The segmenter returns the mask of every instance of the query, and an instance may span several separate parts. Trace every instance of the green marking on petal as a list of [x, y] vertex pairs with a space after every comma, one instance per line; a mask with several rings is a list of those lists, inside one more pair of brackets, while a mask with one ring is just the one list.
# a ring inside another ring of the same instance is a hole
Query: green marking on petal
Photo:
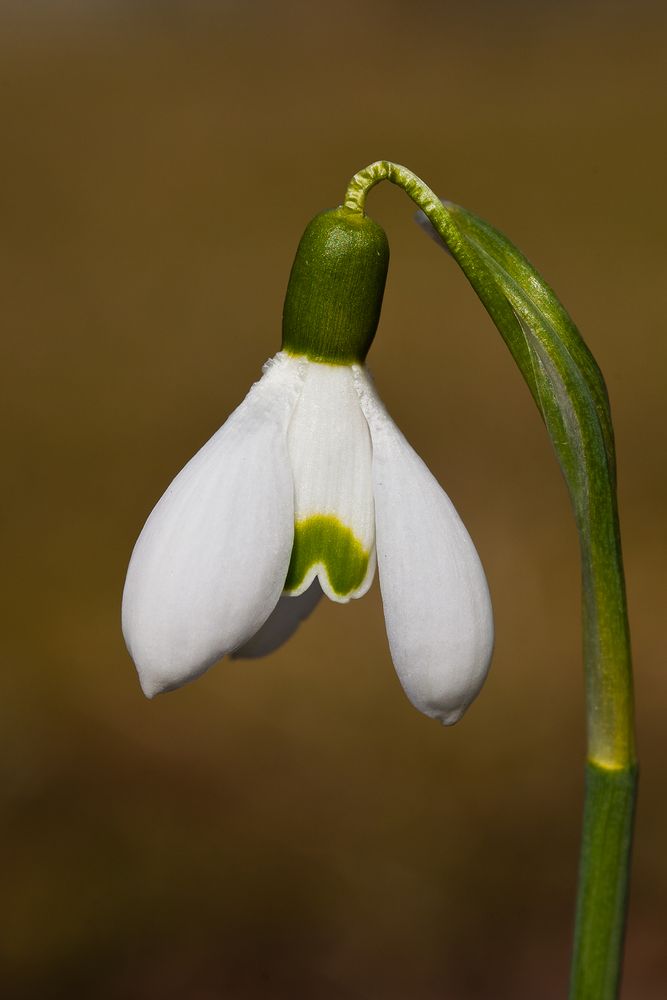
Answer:
[[343, 597], [358, 589], [363, 582], [367, 572], [370, 553], [365, 550], [352, 531], [333, 515], [315, 515], [302, 520], [296, 524], [291, 558], [284, 589], [290, 591], [296, 590], [303, 582], [310, 568], [321, 563], [326, 569], [331, 588], [338, 596]]

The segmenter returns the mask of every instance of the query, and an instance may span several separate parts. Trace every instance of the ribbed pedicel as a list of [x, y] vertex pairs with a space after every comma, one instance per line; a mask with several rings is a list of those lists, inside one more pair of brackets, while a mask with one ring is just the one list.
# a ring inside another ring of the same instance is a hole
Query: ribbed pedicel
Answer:
[[389, 246], [384, 230], [366, 215], [341, 207], [318, 214], [309, 224], [300, 241], [290, 275], [283, 312], [282, 347], [288, 354], [305, 356], [312, 361], [343, 365], [364, 362], [378, 326], [389, 260]]

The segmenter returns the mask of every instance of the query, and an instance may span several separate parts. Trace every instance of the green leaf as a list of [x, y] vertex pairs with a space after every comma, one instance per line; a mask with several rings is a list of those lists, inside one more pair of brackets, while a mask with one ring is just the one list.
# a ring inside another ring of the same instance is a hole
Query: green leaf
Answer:
[[345, 207], [363, 214], [367, 191], [385, 179], [403, 189], [430, 222], [439, 242], [459, 264], [506, 342], [536, 402], [550, 436], [571, 495], [580, 540], [583, 593], [583, 622], [587, 720], [587, 784], [570, 997], [575, 1000], [616, 1000], [620, 974], [636, 778], [633, 713], [632, 671], [616, 498], [614, 441], [608, 398], [600, 370], [565, 309], [545, 281], [520, 252], [502, 234], [461, 207], [441, 201], [420, 178], [402, 165], [380, 159], [357, 173], [347, 187]]
[[615, 472], [613, 432], [607, 392], [600, 369], [572, 320], [547, 283], [513, 244], [494, 228], [459, 206], [445, 202], [447, 210], [461, 237], [461, 247], [449, 247], [495, 322], [524, 377], [546, 424], [569, 487], [577, 516], [585, 518], [598, 477], [593, 473], [596, 467], [604, 474], [606, 494], [607, 475]]
[[592, 759], [608, 764], [634, 759], [631, 713], [632, 698], [628, 633], [615, 486], [615, 449], [608, 397], [601, 371], [572, 320], [547, 283], [525, 257], [504, 235], [460, 206], [445, 202], [427, 212], [430, 222], [468, 278], [508, 346], [534, 398], [545, 423], [569, 489], [581, 542], [584, 622], [584, 645], [587, 664], [595, 666], [587, 672], [590, 702], [595, 706], [594, 717], [589, 717]]
[[445, 203], [428, 211], [428, 218], [470, 281], [509, 348], [540, 410], [568, 485], [580, 539], [582, 576], [584, 659], [586, 668], [588, 747], [587, 784], [570, 993], [571, 1000], [616, 1000], [619, 988], [636, 783], [631, 660], [615, 484], [615, 450], [609, 402], [602, 374], [573, 322], [547, 283], [509, 240], [492, 227], [457, 205]]

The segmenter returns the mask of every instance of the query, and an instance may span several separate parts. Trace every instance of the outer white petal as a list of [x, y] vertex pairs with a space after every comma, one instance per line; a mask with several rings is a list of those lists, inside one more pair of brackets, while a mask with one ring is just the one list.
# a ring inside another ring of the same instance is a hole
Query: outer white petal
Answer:
[[303, 363], [280, 354], [265, 367], [265, 373], [223, 426], [180, 472], [148, 518], [131, 557], [123, 599], [123, 633], [147, 697], [178, 686], [200, 675], [222, 656], [246, 642], [261, 627], [279, 600], [290, 558], [293, 535], [293, 484], [287, 451], [287, 429], [303, 379]]
[[297, 629], [300, 624], [310, 615], [323, 595], [319, 582], [315, 579], [307, 590], [297, 596], [282, 596], [266, 622], [250, 640], [233, 652], [232, 658], [257, 658], [265, 656], [286, 642]]
[[493, 645], [493, 617], [487, 583], [477, 552], [451, 501], [390, 418], [363, 369], [356, 369], [358, 392], [372, 435], [377, 559], [388, 637], [392, 656], [401, 684], [412, 703], [422, 712], [447, 724], [456, 722], [479, 691], [488, 671]]
[[342, 594], [336, 592], [322, 563], [313, 564], [293, 594], [301, 594], [317, 575], [324, 592], [333, 600], [343, 602], [366, 593], [372, 582], [375, 570], [375, 535], [372, 478], [372, 448], [367, 422], [362, 412], [351, 367], [308, 362], [304, 383], [289, 430], [288, 447], [294, 477], [295, 497], [295, 521], [297, 526], [313, 517], [331, 516], [352, 532], [356, 540], [368, 555], [368, 563], [363, 579], [349, 592]]

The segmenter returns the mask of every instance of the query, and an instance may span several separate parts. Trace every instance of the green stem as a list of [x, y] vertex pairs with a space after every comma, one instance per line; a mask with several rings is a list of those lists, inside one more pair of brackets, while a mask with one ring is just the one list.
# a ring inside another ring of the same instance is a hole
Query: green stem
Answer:
[[570, 996], [579, 1000], [597, 1000], [617, 997], [620, 985], [626, 903], [627, 898], [636, 789], [636, 768], [609, 770], [589, 762], [586, 767], [586, 789], [573, 957], [571, 971]]
[[541, 411], [568, 485], [580, 539], [587, 732], [586, 787], [570, 994], [571, 1000], [614, 1000], [618, 995], [622, 957], [636, 785], [636, 771], [631, 658], [616, 496], [614, 441], [606, 391], [599, 368], [563, 307], [537, 272], [502, 235], [458, 206], [444, 203], [410, 170], [389, 161], [377, 161], [351, 178], [343, 208], [363, 215], [367, 191], [384, 179], [401, 187], [424, 213], [469, 280], [508, 345]]

